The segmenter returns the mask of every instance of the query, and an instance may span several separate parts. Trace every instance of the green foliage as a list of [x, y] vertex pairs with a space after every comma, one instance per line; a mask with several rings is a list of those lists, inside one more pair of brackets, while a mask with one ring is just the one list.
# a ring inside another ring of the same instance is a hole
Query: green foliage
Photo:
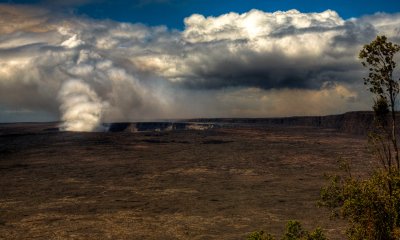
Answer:
[[247, 238], [247, 240], [274, 240], [274, 237], [272, 235], [268, 234], [263, 231], [258, 231], [251, 233]]
[[307, 240], [327, 240], [327, 239], [324, 235], [321, 228], [317, 228], [313, 231], [315, 232], [310, 233], [307, 237]]
[[331, 209], [335, 216], [339, 216], [349, 221], [350, 225], [347, 231], [348, 239], [354, 240], [397, 239], [400, 225], [400, 176], [390, 171], [380, 170], [375, 173], [369, 178], [363, 180], [348, 176], [344, 177], [335, 176], [331, 178], [330, 184], [321, 190], [321, 204]]
[[289, 221], [286, 226], [286, 231], [284, 237], [283, 236], [282, 240], [293, 240], [300, 239], [304, 238], [307, 234], [307, 232], [303, 230], [302, 226], [301, 225], [298, 221]]
[[[327, 240], [322, 231], [321, 228], [317, 228], [312, 232], [310, 233], [303, 229], [299, 221], [289, 221], [286, 226], [286, 229], [283, 237], [282, 240]], [[248, 240], [275, 240], [275, 238], [270, 234], [269, 234], [262, 231], [258, 232], [254, 232], [249, 235], [247, 239]]]
[[286, 231], [284, 236], [281, 240], [327, 240], [327, 239], [324, 235], [321, 228], [317, 228], [312, 232], [310, 233], [302, 228], [300, 222], [296, 221], [289, 221], [286, 226]]

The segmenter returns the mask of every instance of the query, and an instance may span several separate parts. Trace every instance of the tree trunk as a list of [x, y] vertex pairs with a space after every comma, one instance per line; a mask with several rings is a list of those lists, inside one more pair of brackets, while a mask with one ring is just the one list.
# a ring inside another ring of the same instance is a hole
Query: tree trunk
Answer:
[[391, 107], [392, 123], [392, 129], [391, 133], [392, 143], [394, 148], [395, 154], [395, 158], [397, 171], [399, 171], [400, 170], [399, 153], [397, 144], [396, 127], [396, 117], [395, 106], [394, 108], [395, 101], [393, 97], [393, 95], [391, 95], [390, 99], [391, 103]]

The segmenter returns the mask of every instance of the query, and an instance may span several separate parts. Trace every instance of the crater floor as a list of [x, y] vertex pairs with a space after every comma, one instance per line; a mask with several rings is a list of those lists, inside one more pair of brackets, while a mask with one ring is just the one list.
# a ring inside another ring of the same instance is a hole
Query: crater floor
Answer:
[[316, 206], [320, 189], [326, 182], [324, 175], [339, 171], [337, 162], [340, 158], [351, 160], [355, 169], [367, 168], [371, 159], [367, 154], [365, 137], [349, 135], [330, 130], [307, 127], [243, 127], [160, 132], [81, 133], [46, 131], [53, 128], [44, 125], [2, 124], [0, 130], [0, 239], [245, 239], [249, 232], [262, 229], [278, 235], [282, 232], [286, 221], [293, 219], [300, 220], [307, 230], [321, 225], [332, 239], [343, 239], [343, 222], [329, 220], [329, 212]]

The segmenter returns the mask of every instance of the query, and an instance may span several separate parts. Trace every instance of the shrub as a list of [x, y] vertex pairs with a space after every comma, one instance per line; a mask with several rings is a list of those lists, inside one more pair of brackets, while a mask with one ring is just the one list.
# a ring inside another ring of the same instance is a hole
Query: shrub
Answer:
[[263, 231], [258, 231], [251, 233], [247, 238], [247, 240], [274, 240], [273, 236], [269, 234], [267, 234]]
[[321, 204], [331, 209], [334, 215], [349, 220], [349, 226], [346, 233], [349, 239], [354, 240], [399, 239], [400, 215], [400, 176], [393, 171], [380, 170], [375, 172], [371, 177], [364, 179], [358, 179], [349, 176], [345, 177], [336, 176], [331, 178], [330, 184], [321, 190]]
[[[313, 232], [309, 233], [305, 230], [301, 226], [300, 222], [296, 221], [289, 221], [286, 226], [286, 229], [283, 237], [282, 240], [327, 240], [322, 231], [321, 228], [316, 228]], [[275, 238], [270, 234], [264, 232], [264, 231], [260, 231], [258, 232], [254, 232], [249, 235], [247, 239], [248, 240], [275, 240]]]

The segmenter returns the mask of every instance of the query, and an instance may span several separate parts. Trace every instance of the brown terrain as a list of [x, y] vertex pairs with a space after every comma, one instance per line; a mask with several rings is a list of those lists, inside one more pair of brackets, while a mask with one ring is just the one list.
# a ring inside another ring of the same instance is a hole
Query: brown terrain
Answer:
[[337, 220], [329, 220], [329, 210], [317, 207], [320, 189], [327, 181], [324, 175], [338, 172], [338, 159], [350, 160], [355, 170], [366, 170], [371, 160], [366, 151], [367, 143], [365, 135], [355, 135], [352, 131], [362, 122], [365, 113], [354, 113], [353, 118], [345, 123], [332, 120], [336, 125], [329, 125], [325, 119], [291, 118], [269, 120], [255, 119], [196, 120], [190, 126], [153, 124], [122, 124], [110, 125], [113, 132], [93, 133], [58, 132], [55, 124], [0, 124], [0, 239], [245, 239], [250, 232], [263, 229], [279, 236], [288, 220], [300, 220], [307, 230], [321, 226], [332, 239], [343, 239], [344, 223]]

